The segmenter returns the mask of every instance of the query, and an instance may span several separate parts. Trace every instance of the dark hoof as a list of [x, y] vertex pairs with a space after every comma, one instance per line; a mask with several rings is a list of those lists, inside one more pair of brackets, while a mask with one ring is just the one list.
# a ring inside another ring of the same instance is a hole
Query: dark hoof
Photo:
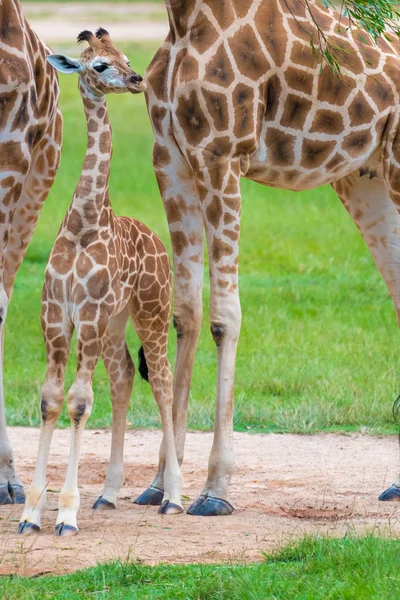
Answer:
[[0, 505], [11, 504], [25, 504], [25, 498], [24, 489], [22, 485], [13, 485], [8, 483], [0, 484]]
[[6, 483], [4, 484], [0, 484], [0, 505], [11, 504], [13, 503], [13, 500], [10, 494], [11, 490], [11, 487]]
[[400, 488], [396, 485], [394, 484], [386, 490], [379, 496], [379, 500], [382, 501], [400, 501]]
[[93, 505], [92, 508], [93, 509], [107, 510], [110, 509], [116, 509], [116, 505], [113, 503], [108, 501], [101, 496], [100, 496]]
[[191, 505], [187, 511], [187, 514], [198, 514], [194, 511], [196, 511], [200, 505], [204, 503], [207, 498], [207, 496], [200, 495]]
[[187, 512], [188, 514], [198, 516], [220, 516], [229, 515], [233, 513], [234, 509], [232, 505], [227, 501], [222, 499], [214, 498], [210, 496], [205, 497], [201, 495], [190, 507]]
[[38, 525], [31, 523], [26, 520], [24, 521], [19, 523], [18, 526], [18, 533], [21, 534], [25, 535], [34, 533], [38, 533], [40, 532], [40, 528]]
[[25, 504], [25, 496], [24, 487], [21, 485], [11, 485], [11, 496], [14, 503], [19, 504]]
[[134, 501], [135, 504], [141, 505], [145, 505], [160, 506], [162, 503], [164, 495], [164, 491], [154, 486], [151, 486], [137, 498]]
[[183, 508], [180, 506], [173, 503], [168, 500], [164, 500], [166, 501], [163, 501], [158, 511], [159, 514], [171, 515], [174, 514], [179, 514], [183, 512]]
[[61, 523], [56, 525], [55, 531], [55, 535], [58, 537], [67, 537], [75, 535], [78, 531], [78, 528], [77, 528], [73, 526], [64, 524], [65, 523]]

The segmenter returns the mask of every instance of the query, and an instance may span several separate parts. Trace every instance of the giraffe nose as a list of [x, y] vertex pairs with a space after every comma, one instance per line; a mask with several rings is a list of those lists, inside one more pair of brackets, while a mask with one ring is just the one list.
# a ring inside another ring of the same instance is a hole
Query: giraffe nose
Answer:
[[130, 77], [130, 82], [133, 83], [139, 83], [143, 81], [143, 78], [139, 75], [135, 73]]

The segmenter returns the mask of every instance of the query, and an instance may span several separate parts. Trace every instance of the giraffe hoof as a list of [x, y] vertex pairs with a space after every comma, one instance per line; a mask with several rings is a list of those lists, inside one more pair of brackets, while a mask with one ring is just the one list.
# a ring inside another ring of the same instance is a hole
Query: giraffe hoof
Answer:
[[25, 521], [21, 521], [18, 525], [18, 533], [24, 535], [35, 534], [40, 532], [40, 528], [37, 524], [31, 523], [26, 520]]
[[25, 504], [25, 498], [24, 489], [22, 485], [13, 484], [5, 483], [0, 485], [0, 505], [11, 504]]
[[162, 503], [164, 495], [164, 491], [152, 485], [146, 490], [138, 497], [132, 503], [140, 505], [145, 505], [160, 506]]
[[71, 525], [68, 525], [64, 523], [60, 523], [56, 525], [55, 530], [55, 535], [58, 537], [69, 537], [73, 536], [78, 532], [78, 528]]
[[8, 483], [4, 483], [6, 484], [0, 484], [0, 505], [11, 504], [13, 503], [12, 496], [11, 498], [10, 491], [10, 487]]
[[15, 504], [25, 504], [25, 496], [24, 487], [21, 485], [11, 485], [11, 496]]
[[210, 496], [205, 497], [201, 495], [189, 508], [187, 512], [188, 514], [196, 516], [223, 516], [232, 514], [234, 510], [233, 506], [227, 501], [222, 499], [214, 498]]
[[103, 496], [99, 496], [99, 497], [94, 504], [93, 503], [92, 509], [106, 510], [111, 509], [116, 509], [116, 505], [114, 503], [110, 502], [102, 497]]
[[400, 501], [400, 487], [394, 484], [393, 484], [379, 496], [379, 500], [382, 501]]
[[180, 506], [167, 500], [166, 500], [164, 501], [163, 501], [158, 511], [158, 514], [172, 515], [173, 514], [179, 514], [183, 512], [183, 508]]

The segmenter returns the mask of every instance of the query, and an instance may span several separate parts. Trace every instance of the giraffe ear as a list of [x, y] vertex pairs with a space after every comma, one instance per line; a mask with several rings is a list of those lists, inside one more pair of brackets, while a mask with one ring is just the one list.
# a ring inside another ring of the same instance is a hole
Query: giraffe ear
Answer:
[[82, 65], [79, 60], [62, 55], [50, 55], [46, 57], [46, 58], [49, 63], [60, 72], [68, 74], [77, 72], [81, 72], [83, 70]]

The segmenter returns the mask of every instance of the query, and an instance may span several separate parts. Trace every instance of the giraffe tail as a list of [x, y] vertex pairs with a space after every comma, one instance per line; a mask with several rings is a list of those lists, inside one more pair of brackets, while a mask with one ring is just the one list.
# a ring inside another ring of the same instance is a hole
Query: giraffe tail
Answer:
[[148, 381], [148, 368], [144, 352], [143, 347], [140, 347], [138, 354], [139, 362], [139, 372], [142, 378], [146, 381]]

